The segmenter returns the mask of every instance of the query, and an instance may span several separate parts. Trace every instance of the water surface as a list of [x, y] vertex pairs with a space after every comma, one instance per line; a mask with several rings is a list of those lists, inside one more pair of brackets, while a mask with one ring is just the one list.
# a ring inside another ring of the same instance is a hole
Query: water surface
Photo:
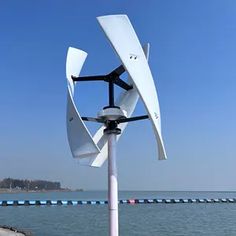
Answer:
[[[133, 205], [119, 204], [120, 232], [121, 236], [157, 235], [166, 236], [190, 236], [194, 235], [201, 236], [236, 236], [236, 204], [232, 203], [199, 204], [193, 203], [186, 204], [141, 204]], [[87, 236], [95, 235], [100, 236], [108, 235], [108, 218], [107, 205], [80, 205], [76, 206], [20, 206], [0, 207], [0, 225], [9, 225], [29, 230], [35, 235], [50, 236], [74, 235]], [[36, 200], [40, 199], [49, 200], [106, 200], [106, 191], [86, 191], [84, 192], [60, 192], [36, 193], [0, 194], [0, 200]], [[236, 192], [133, 192], [125, 191], [119, 193], [119, 199], [148, 198], [156, 198], [160, 199], [165, 198], [236, 198]]]

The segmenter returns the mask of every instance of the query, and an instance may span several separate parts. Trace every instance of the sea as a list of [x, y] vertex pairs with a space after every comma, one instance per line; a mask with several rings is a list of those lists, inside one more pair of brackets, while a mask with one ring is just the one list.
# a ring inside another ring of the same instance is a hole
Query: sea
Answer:
[[[119, 228], [120, 236], [236, 236], [236, 203], [182, 203], [177, 204], [119, 204]], [[71, 205], [67, 206], [0, 206], [0, 225], [6, 225], [30, 232], [36, 236], [104, 236], [108, 235], [108, 212], [107, 205]], [[0, 200], [107, 200], [107, 191], [82, 191], [80, 192], [56, 192], [34, 193], [16, 193], [12, 194], [0, 193]], [[173, 192], [151, 191], [119, 191], [119, 199], [157, 199], [222, 198], [236, 198], [236, 192]]]

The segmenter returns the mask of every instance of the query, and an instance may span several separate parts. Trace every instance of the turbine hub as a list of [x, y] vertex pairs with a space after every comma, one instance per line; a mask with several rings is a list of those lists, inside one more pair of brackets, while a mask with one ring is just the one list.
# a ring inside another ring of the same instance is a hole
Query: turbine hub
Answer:
[[124, 109], [123, 111], [120, 107], [106, 107], [98, 113], [98, 118], [100, 118], [106, 121], [115, 121], [122, 118], [127, 118], [127, 113]]

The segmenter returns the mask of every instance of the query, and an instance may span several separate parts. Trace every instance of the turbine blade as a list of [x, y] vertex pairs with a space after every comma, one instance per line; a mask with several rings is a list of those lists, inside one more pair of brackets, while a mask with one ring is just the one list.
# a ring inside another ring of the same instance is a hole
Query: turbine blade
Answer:
[[87, 53], [81, 50], [75, 48], [69, 47], [67, 54], [66, 67], [66, 71], [67, 83], [71, 92], [73, 96], [74, 94], [74, 83], [71, 77], [73, 76], [78, 77], [80, 73], [82, 67], [87, 56]]
[[167, 158], [161, 134], [161, 119], [158, 98], [153, 79], [148, 63], [141, 46], [137, 36], [130, 22], [128, 17], [125, 15], [112, 15], [108, 16], [102, 16], [97, 18], [99, 23], [108, 39], [113, 47], [133, 82], [144, 104], [150, 118], [156, 138], [159, 151], [159, 159], [162, 160]]
[[90, 159], [97, 155], [100, 151], [98, 147], [94, 141], [90, 133], [86, 127], [77, 109], [73, 98], [74, 92], [74, 84], [71, 78], [72, 74], [73, 75], [78, 77], [87, 55], [88, 54], [78, 49], [72, 48], [70, 47], [68, 50], [66, 66], [67, 84], [68, 82], [67, 109], [67, 132], [68, 140], [71, 151], [74, 158], [83, 159], [90, 163]]

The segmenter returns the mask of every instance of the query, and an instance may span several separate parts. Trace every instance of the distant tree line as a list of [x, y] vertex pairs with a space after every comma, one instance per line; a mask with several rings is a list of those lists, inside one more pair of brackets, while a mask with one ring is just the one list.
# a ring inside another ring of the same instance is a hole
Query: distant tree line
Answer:
[[33, 190], [59, 190], [61, 189], [61, 185], [60, 182], [54, 182], [42, 180], [24, 180], [8, 178], [6, 178], [0, 181], [0, 188], [3, 189], [15, 189], [28, 190], [26, 191]]

